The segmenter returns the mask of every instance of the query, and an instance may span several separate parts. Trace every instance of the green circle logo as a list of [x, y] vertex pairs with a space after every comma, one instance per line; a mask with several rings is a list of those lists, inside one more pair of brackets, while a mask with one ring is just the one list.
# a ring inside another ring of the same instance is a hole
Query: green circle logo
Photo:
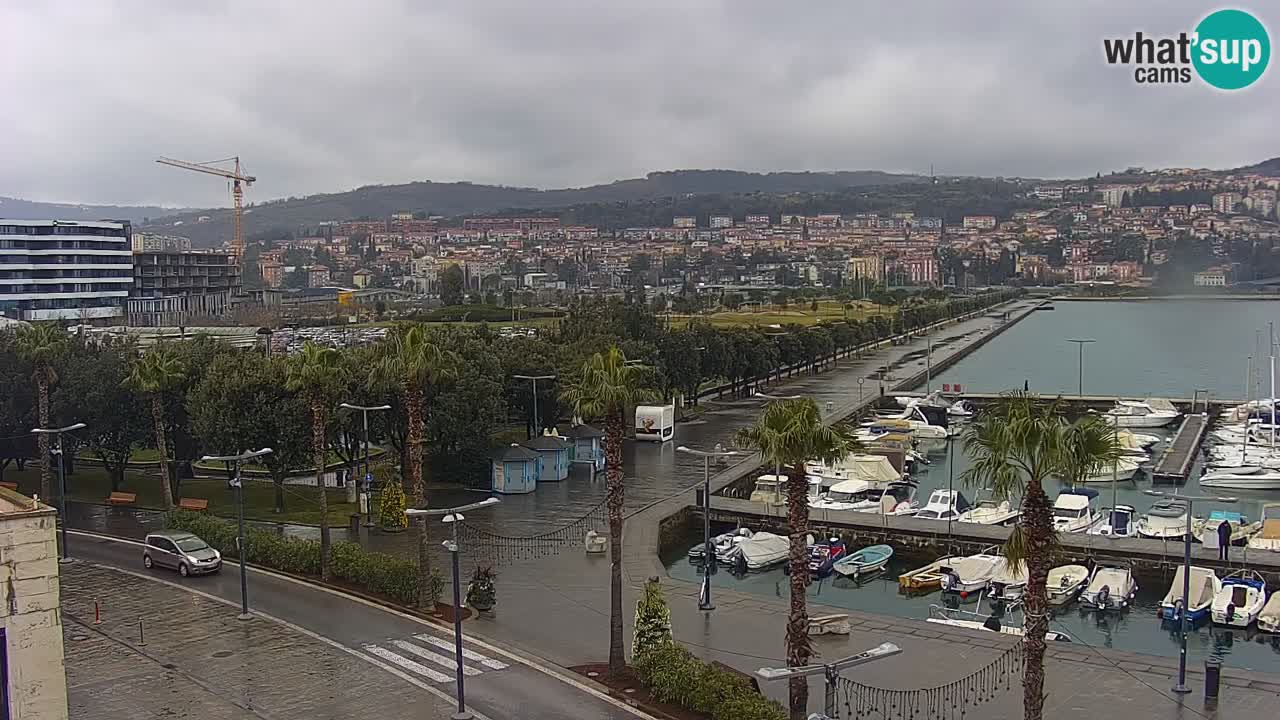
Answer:
[[1204, 18], [1196, 28], [1196, 42], [1192, 60], [1198, 74], [1209, 85], [1222, 90], [1237, 90], [1251, 85], [1263, 75], [1268, 64], [1270, 53], [1269, 35], [1262, 23], [1249, 13], [1233, 9], [1217, 10]]

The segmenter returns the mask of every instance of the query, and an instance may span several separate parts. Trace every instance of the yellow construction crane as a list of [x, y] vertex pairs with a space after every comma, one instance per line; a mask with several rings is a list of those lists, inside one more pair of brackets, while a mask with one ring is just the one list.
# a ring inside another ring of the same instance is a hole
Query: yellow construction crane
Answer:
[[[233, 210], [233, 227], [232, 250], [237, 266], [242, 265], [244, 250], [244, 242], [242, 226], [243, 192], [241, 184], [249, 185], [256, 181], [256, 177], [243, 174], [240, 164], [240, 160], [238, 156], [208, 163], [194, 163], [163, 157], [156, 160], [158, 163], [198, 172], [219, 176], [232, 180]], [[234, 171], [216, 167], [216, 163], [226, 163], [234, 161]]]

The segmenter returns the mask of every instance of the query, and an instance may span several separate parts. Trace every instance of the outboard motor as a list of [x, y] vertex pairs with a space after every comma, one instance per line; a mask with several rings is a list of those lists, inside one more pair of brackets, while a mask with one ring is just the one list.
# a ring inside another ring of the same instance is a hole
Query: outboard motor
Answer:
[[1226, 621], [1231, 622], [1234, 618], [1236, 607], [1233, 603], [1229, 603], [1226, 608]]
[[742, 576], [746, 575], [748, 571], [747, 562], [744, 555], [742, 553], [738, 553], [735, 562], [735, 571], [738, 575]]
[[1104, 585], [1099, 590], [1095, 597], [1096, 604], [1099, 609], [1107, 609], [1109, 602], [1110, 589], [1108, 585]]
[[949, 568], [948, 568], [944, 570], [943, 569], [940, 580], [941, 588], [945, 593], [953, 590], [959, 582], [959, 578], [957, 573]]

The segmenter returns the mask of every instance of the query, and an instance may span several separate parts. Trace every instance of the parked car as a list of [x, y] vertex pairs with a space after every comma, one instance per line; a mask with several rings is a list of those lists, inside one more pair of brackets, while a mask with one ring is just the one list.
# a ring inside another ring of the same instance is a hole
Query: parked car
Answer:
[[143, 563], [146, 568], [159, 567], [176, 570], [182, 577], [219, 572], [223, 563], [220, 553], [194, 534], [183, 531], [158, 531], [150, 533], [146, 536], [143, 552]]

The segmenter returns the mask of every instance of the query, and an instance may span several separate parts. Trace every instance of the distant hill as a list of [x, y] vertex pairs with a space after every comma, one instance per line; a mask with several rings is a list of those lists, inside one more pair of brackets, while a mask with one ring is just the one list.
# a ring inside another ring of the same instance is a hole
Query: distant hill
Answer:
[[1280, 157], [1275, 157], [1250, 166], [1235, 169], [1229, 172], [1238, 173], [1254, 173], [1274, 177], [1280, 177]]
[[152, 219], [189, 211], [181, 209], [146, 206], [82, 205], [56, 203], [47, 203], [0, 196], [0, 218], [23, 219], [52, 219], [88, 221], [93, 220], [111, 220], [128, 221], [138, 226], [146, 219]]
[[[475, 184], [466, 182], [440, 183], [427, 181], [396, 185], [365, 186], [352, 191], [255, 203], [245, 214], [245, 236], [261, 231], [315, 226], [322, 221], [365, 217], [386, 218], [392, 213], [420, 211], [447, 216], [490, 213], [512, 208], [539, 210], [597, 203], [626, 203], [668, 197], [705, 194], [732, 195], [754, 193], [777, 194], [835, 192], [853, 187], [918, 182], [925, 180], [920, 176], [871, 171], [753, 173], [725, 170], [682, 170], [650, 173], [647, 177], [582, 188], [547, 190]], [[229, 237], [231, 230], [230, 210], [225, 209], [171, 214], [146, 229], [188, 235], [196, 244], [215, 244]], [[211, 220], [195, 224], [197, 215], [209, 215]]]

